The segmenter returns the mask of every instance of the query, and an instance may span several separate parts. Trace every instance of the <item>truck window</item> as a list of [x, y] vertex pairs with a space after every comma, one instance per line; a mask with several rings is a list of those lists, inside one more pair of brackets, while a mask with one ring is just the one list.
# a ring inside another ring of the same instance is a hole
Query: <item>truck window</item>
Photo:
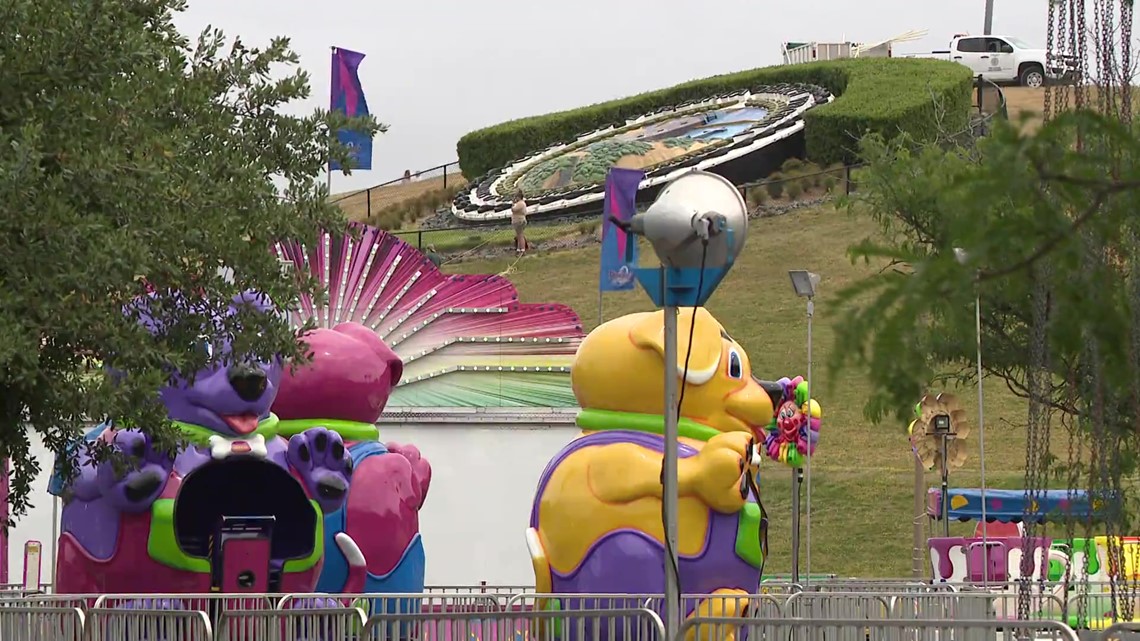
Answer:
[[1014, 53], [1014, 48], [1007, 42], [999, 38], [994, 38], [986, 38], [986, 51], [990, 53]]
[[985, 39], [981, 38], [961, 38], [957, 44], [957, 50], [960, 52], [980, 53], [986, 51], [985, 46]]

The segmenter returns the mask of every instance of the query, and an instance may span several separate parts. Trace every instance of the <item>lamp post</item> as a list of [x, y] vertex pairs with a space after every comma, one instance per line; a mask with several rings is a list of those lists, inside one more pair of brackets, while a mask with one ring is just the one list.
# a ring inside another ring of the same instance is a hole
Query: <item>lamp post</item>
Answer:
[[[984, 437], [985, 433], [984, 420], [984, 401], [982, 355], [981, 315], [980, 308], [980, 290], [975, 284], [975, 317], [976, 351], [976, 367], [979, 439], [980, 490], [981, 515], [983, 546], [986, 547], [987, 535], [985, 452]], [[969, 254], [963, 248], [954, 248], [954, 255], [959, 264], [966, 265], [969, 259]]]
[[[812, 369], [812, 323], [814, 311], [814, 297], [821, 278], [818, 274], [805, 270], [790, 270], [788, 273], [795, 293], [798, 297], [806, 298], [807, 340], [807, 366], [806, 379], [810, 413]], [[792, 472], [792, 583], [799, 583], [799, 558], [801, 509], [800, 502], [800, 487], [803, 482], [805, 473], [804, 468], [795, 468]], [[811, 495], [811, 448], [809, 445], [806, 458], [807, 482], [807, 571], [806, 583], [810, 583], [811, 559], [811, 526], [810, 517]]]
[[983, 35], [991, 35], [992, 33], [993, 16], [994, 4], [994, 0], [985, 0], [984, 22]]
[[952, 431], [950, 417], [946, 414], [939, 414], [933, 417], [932, 424], [934, 434], [938, 436], [940, 447], [940, 476], [941, 502], [940, 509], [944, 530], [944, 537], [950, 537], [949, 522], [948, 472], [949, 468], [948, 460], [948, 443], [955, 435]]
[[[724, 177], [695, 169], [671, 181], [647, 210], [626, 221], [611, 217], [613, 223], [629, 233], [647, 237], [660, 261], [660, 268], [635, 267], [633, 271], [639, 283], [655, 304], [664, 310], [664, 382], [662, 485], [663, 526], [666, 551], [664, 567], [664, 639], [675, 639], [679, 631], [682, 617], [677, 550], [678, 528], [678, 411], [677, 400], [680, 374], [678, 370], [677, 319], [678, 307], [698, 307], [704, 304], [731, 268], [744, 245], [748, 225], [746, 204], [735, 186]], [[758, 461], [758, 450], [746, 453], [745, 468], [751, 470]], [[626, 248], [626, 262], [633, 262], [632, 249], [635, 243], [629, 242]]]

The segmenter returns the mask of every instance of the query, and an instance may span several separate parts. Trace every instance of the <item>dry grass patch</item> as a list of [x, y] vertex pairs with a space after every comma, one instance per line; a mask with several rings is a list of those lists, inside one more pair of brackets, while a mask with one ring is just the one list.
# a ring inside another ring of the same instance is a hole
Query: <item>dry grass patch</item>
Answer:
[[448, 175], [422, 179], [406, 183], [398, 183], [363, 191], [337, 194], [330, 197], [344, 211], [349, 220], [366, 223], [370, 210], [374, 221], [382, 216], [385, 210], [443, 189], [453, 189], [466, 184], [465, 178], [456, 170]]

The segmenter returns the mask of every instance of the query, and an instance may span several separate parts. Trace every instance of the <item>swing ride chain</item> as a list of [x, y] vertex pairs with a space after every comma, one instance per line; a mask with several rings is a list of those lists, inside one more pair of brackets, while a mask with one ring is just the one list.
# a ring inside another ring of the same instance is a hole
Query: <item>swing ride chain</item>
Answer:
[[1048, 292], [1046, 263], [1039, 263], [1031, 268], [1033, 287], [1031, 297], [1033, 305], [1030, 335], [1030, 362], [1027, 371], [1027, 381], [1030, 394], [1024, 487], [1027, 498], [1023, 511], [1022, 520], [1025, 531], [1018, 583], [1018, 620], [1028, 620], [1032, 614], [1034, 565], [1041, 551], [1033, 549], [1036, 538], [1041, 496], [1040, 490], [1046, 485], [1045, 473], [1048, 464], [1049, 442], [1049, 417], [1048, 406], [1045, 400], [1049, 382], [1047, 315]]

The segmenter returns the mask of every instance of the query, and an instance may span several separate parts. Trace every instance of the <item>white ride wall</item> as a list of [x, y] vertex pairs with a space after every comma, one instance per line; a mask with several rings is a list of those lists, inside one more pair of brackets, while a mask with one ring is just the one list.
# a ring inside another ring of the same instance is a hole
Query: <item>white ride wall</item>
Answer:
[[[53, 498], [47, 491], [50, 475], [54, 462], [54, 456], [34, 431], [31, 436], [30, 456], [39, 463], [40, 472], [32, 484], [28, 510], [23, 515], [18, 517], [13, 528], [8, 533], [8, 584], [22, 584], [24, 579], [24, 548], [27, 541], [38, 541], [42, 543], [41, 567], [41, 582], [50, 583], [54, 574], [54, 547], [52, 539], [53, 525]], [[13, 466], [19, 464], [14, 461]]]
[[538, 480], [548, 461], [580, 431], [569, 424], [545, 427], [449, 425], [397, 426], [380, 423], [380, 440], [415, 444], [431, 464], [433, 477], [424, 507], [420, 513], [420, 526], [426, 554], [426, 585], [476, 585], [483, 581], [490, 585], [532, 586], [534, 575], [525, 540], [531, 509]]

